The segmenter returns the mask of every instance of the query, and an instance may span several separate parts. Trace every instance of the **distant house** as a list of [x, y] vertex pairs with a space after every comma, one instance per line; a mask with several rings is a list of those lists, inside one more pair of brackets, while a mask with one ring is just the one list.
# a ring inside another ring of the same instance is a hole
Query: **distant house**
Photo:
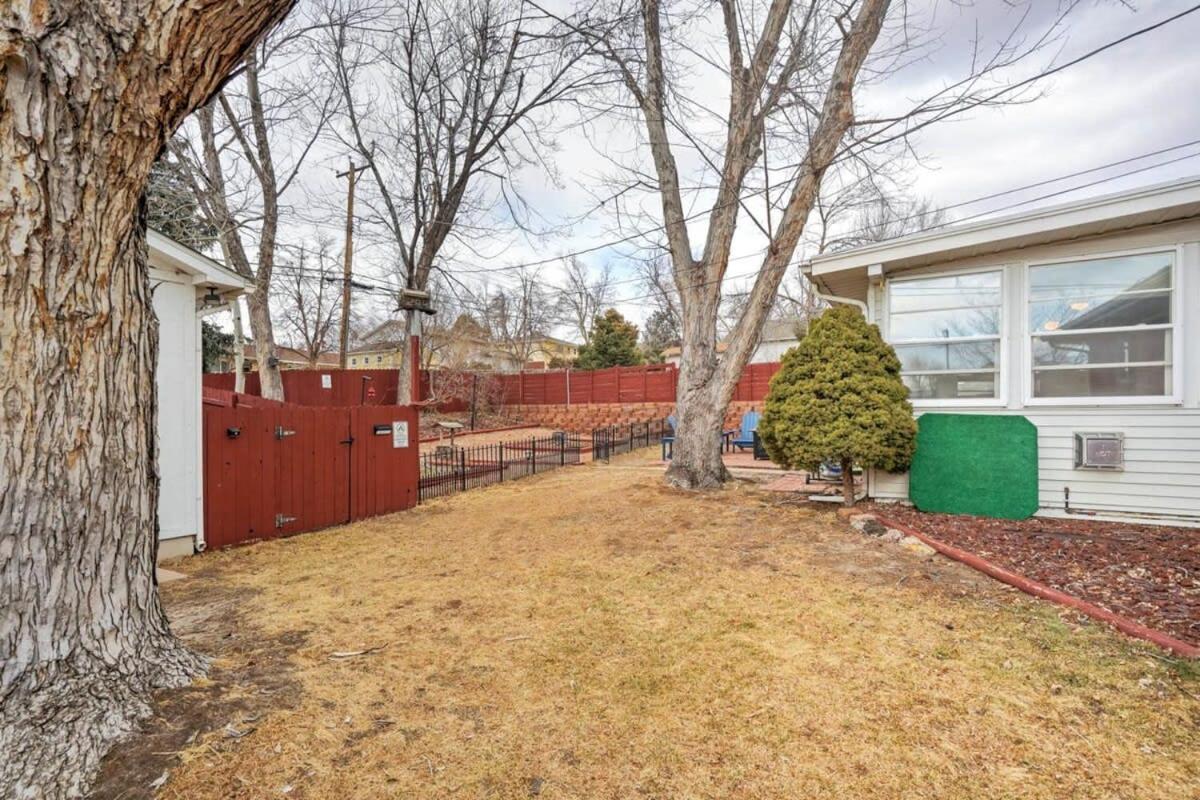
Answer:
[[[1037, 428], [1039, 505], [1044, 516], [1084, 515], [1200, 524], [1200, 261], [1200, 177], [938, 230], [814, 258], [805, 270], [819, 291], [860, 305], [897, 352], [915, 411], [1024, 415]], [[908, 475], [876, 472], [868, 476], [868, 493], [883, 500], [908, 498]]]
[[150, 278], [153, 289], [153, 306], [159, 325], [156, 381], [159, 411], [157, 425], [160, 498], [158, 512], [160, 558], [188, 554], [203, 540], [203, 519], [201, 379], [202, 363], [201, 317], [220, 310], [247, 287], [241, 277], [211, 259], [153, 230], [148, 232]]
[[[278, 345], [276, 349], [278, 356], [281, 370], [302, 369], [310, 369], [314, 368], [305, 353], [293, 348]], [[257, 371], [257, 354], [253, 343], [247, 342], [244, 346], [244, 368], [247, 373]], [[315, 367], [320, 368], [337, 368], [339, 364], [339, 358], [337, 353], [321, 353], [318, 358]], [[216, 363], [215, 372], [234, 372], [233, 356], [227, 355], [219, 358]]]
[[[764, 324], [763, 331], [758, 345], [747, 362], [753, 364], [778, 362], [786, 351], [797, 344], [805, 325], [804, 319], [796, 317], [790, 317], [785, 319], [769, 320]], [[665, 362], [678, 365], [681, 359], [681, 347], [671, 347], [663, 350], [662, 354]], [[727, 347], [726, 343], [722, 342], [717, 345], [718, 353], [723, 353]]]
[[[540, 362], [544, 365], [555, 359], [570, 361], [578, 355], [578, 345], [546, 335], [538, 335], [515, 346], [493, 339], [479, 322], [469, 315], [463, 313], [448, 327], [434, 327], [426, 330], [422, 337], [422, 361], [427, 368], [480, 368], [513, 373], [525, 367], [527, 362]], [[401, 367], [408, 345], [408, 335], [403, 320], [390, 320], [378, 326], [363, 337], [361, 342], [348, 352], [348, 367], [354, 369], [384, 369]], [[522, 360], [517, 351], [528, 349], [529, 359]]]
[[572, 362], [578, 357], [579, 345], [574, 343], [544, 334], [540, 334], [530, 338], [529, 343], [529, 351], [525, 368], [529, 369], [546, 368], [554, 364]]

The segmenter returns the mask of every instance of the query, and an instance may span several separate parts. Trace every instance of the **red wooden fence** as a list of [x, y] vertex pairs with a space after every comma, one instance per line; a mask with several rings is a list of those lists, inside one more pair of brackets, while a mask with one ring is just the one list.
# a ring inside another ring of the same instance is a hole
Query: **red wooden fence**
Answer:
[[[281, 372], [286, 403], [307, 406], [375, 406], [396, 404], [397, 395], [398, 374], [396, 369], [360, 370], [286, 370]], [[209, 388], [233, 391], [234, 373], [210, 373], [203, 376], [203, 385]], [[244, 390], [247, 395], [261, 395], [261, 388], [258, 372], [247, 373]]]
[[734, 392], [733, 401], [761, 402], [766, 396], [769, 389], [769, 381], [781, 367], [777, 361], [769, 363], [751, 364], [746, 365]]
[[[414, 408], [397, 406], [359, 407], [303, 407], [269, 402], [206, 387], [204, 410], [204, 487], [205, 541], [210, 548], [283, 536], [410, 508], [418, 502], [418, 420]], [[407, 426], [407, 441], [392, 432]]]
[[[656, 402], [671, 403], [675, 401], [678, 370], [673, 364], [630, 367], [616, 367], [594, 371], [552, 370], [490, 375], [492, 379], [502, 381], [504, 405], [571, 405]], [[397, 370], [290, 370], [282, 373], [286, 402], [304, 405], [382, 405], [396, 402]], [[779, 369], [779, 362], [746, 365], [732, 399], [740, 401], [762, 401], [766, 396], [770, 379]], [[438, 396], [439, 381], [456, 381], [471, 373], [434, 370], [422, 372], [422, 397]], [[204, 386], [229, 391], [233, 386], [233, 374], [210, 374], [204, 376]], [[464, 411], [470, 407], [469, 395], [442, 399], [436, 407], [441, 411]], [[251, 394], [259, 394], [258, 375], [247, 374], [246, 391]]]

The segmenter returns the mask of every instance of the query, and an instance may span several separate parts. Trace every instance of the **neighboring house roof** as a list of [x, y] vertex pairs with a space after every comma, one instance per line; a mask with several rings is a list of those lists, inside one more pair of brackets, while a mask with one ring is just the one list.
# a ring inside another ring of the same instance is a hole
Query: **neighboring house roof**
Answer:
[[806, 323], [800, 317], [788, 317], [790, 318], [768, 320], [763, 327], [760, 342], [796, 341], [797, 337], [797, 329], [803, 327]]
[[349, 348], [347, 352], [352, 354], [393, 352], [406, 346], [407, 340], [380, 339]]
[[[760, 344], [769, 342], [788, 341], [795, 341], [797, 326], [803, 324], [803, 320], [797, 317], [790, 317], [782, 319], [769, 320], [764, 324], [762, 334], [760, 338]], [[663, 349], [661, 353], [664, 358], [680, 356], [682, 351], [680, 347], [674, 346]], [[717, 347], [717, 353], [725, 352], [728, 346], [727, 342], [718, 342]]]
[[874, 267], [884, 273], [1064, 240], [1085, 237], [1200, 216], [1200, 176], [1130, 190], [939, 229], [815, 257], [801, 268], [825, 292], [846, 296], [865, 296], [868, 269]]
[[562, 346], [567, 348], [578, 349], [580, 344], [561, 339], [545, 334], [532, 334], [528, 340], [532, 342], [545, 343], [549, 343]]
[[[294, 348], [277, 345], [276, 351], [281, 362], [288, 363], [299, 363], [308, 364], [308, 358], [304, 353]], [[318, 366], [339, 367], [340, 360], [337, 353], [322, 353], [318, 358]], [[247, 342], [244, 346], [244, 358], [253, 359], [258, 357], [253, 343]]]

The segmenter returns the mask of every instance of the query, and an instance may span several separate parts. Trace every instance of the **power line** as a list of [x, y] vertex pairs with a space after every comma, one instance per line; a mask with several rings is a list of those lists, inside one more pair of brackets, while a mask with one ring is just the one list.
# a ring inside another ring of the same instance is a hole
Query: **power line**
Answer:
[[[1200, 3], [1188, 9], [1115, 39], [1062, 64], [1056, 66], [1004, 88], [990, 96], [985, 102], [990, 102], [1008, 93], [1087, 61], [1117, 46], [1166, 26], [1200, 10]], [[550, 258], [504, 266], [469, 270], [461, 269], [456, 271], [463, 274], [485, 274], [523, 269], [551, 264], [568, 258], [588, 254], [643, 238], [650, 234], [666, 230], [666, 223], [624, 237], [573, 251]], [[682, 218], [685, 223], [701, 218], [723, 208], [741, 204], [747, 198], [764, 194], [769, 190], [765, 188], [750, 191], [747, 195]], [[794, 170], [804, 165], [804, 161], [782, 166], [780, 170]], [[946, 119], [951, 113], [945, 113], [936, 119]]]
[[[1200, 156], [1200, 151], [1102, 178], [1083, 184], [1069, 187], [943, 223], [926, 227], [915, 234], [964, 223], [976, 219], [1085, 189]], [[945, 207], [947, 209], [958, 208], [1022, 192], [1143, 160], [1150, 157], [1176, 151], [1200, 143], [1200, 138], [1191, 141], [1059, 176], [965, 200]], [[341, 281], [342, 277], [322, 270], [275, 265], [277, 271], [290, 271], [294, 275], [297, 270], [324, 275], [331, 281]], [[403, 288], [380, 279], [358, 274], [353, 276], [374, 283], [382, 290], [394, 293]], [[638, 300], [649, 300], [658, 296], [657, 291], [642, 295], [614, 300], [614, 304], [638, 305]], [[740, 279], [758, 274], [758, 268], [744, 273], [724, 276], [718, 282]], [[763, 256], [767, 249], [729, 258], [730, 262]], [[613, 282], [610, 286], [641, 282], [642, 278], [632, 278]], [[896, 218], [893, 222], [910, 221], [924, 216], [919, 214]], [[718, 279], [692, 284], [688, 288], [714, 284]], [[549, 284], [550, 288], [559, 291], [567, 291], [566, 287]], [[866, 232], [865, 227], [845, 234]]]

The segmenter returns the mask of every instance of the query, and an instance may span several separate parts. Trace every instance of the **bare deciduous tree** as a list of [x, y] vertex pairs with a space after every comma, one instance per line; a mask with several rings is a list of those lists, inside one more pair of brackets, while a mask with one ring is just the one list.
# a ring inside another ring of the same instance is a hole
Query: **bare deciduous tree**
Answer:
[[252, 288], [246, 299], [263, 397], [284, 400], [270, 303], [273, 272], [278, 256], [278, 236], [284, 197], [300, 175], [306, 159], [335, 110], [337, 97], [332, 91], [321, 92], [295, 62], [305, 54], [311, 28], [298, 19], [273, 32], [247, 54], [238, 76], [221, 90], [171, 144], [172, 165], [187, 180], [207, 221], [219, 232], [218, 239], [225, 263], [251, 282]]
[[210, 97], [260, 34], [287, 13], [292, 1], [82, 0], [70, 3], [7, 3], [0, 12], [0, 183], [0, 393], [5, 405], [0, 451], [4, 487], [0, 500], [0, 797], [81, 797], [111, 742], [134, 731], [154, 689], [184, 685], [205, 671], [204, 659], [190, 652], [170, 631], [155, 582], [158, 498], [155, 376], [157, 334], [148, 273], [143, 194], [153, 162], [183, 118]]
[[557, 316], [553, 299], [536, 273], [529, 270], [523, 270], [516, 275], [516, 285], [510, 288], [502, 287], [486, 295], [486, 300], [482, 308], [482, 321], [492, 341], [513, 360], [515, 366], [519, 368], [526, 364], [537, 347], [539, 337], [544, 336], [555, 323]]
[[[511, 176], [528, 164], [553, 173], [547, 111], [595, 80], [578, 67], [587, 50], [569, 28], [534, 12], [521, 0], [430, 0], [398, 4], [365, 0], [329, 0], [326, 8], [327, 40], [323, 55], [342, 102], [341, 124], [335, 129], [340, 140], [366, 166], [371, 178], [363, 199], [366, 221], [394, 252], [397, 277], [406, 288], [424, 290], [449, 249], [475, 253], [480, 236], [497, 230], [487, 215], [500, 206], [510, 224], [523, 216], [523, 205]], [[408, 370], [401, 370], [400, 401], [409, 397]]]
[[671, 273], [671, 267], [668, 256], [658, 255], [633, 261], [638, 284], [646, 294], [650, 305], [654, 311], [664, 316], [670, 330], [680, 331], [682, 326], [678, 291]]
[[[1047, 43], [1046, 34], [1028, 43], [1009, 36], [990, 54], [978, 53], [965, 76], [896, 114], [872, 119], [855, 114], [855, 86], [915, 57], [918, 37], [911, 24], [913, 8], [886, 0], [723, 0], [703, 7], [666, 0], [612, 0], [575, 28], [610, 65], [624, 92], [610, 99], [609, 113], [635, 119], [650, 165], [628, 164], [628, 177], [612, 198], [636, 209], [637, 193], [649, 191], [661, 208], [661, 226], [679, 299], [683, 338], [677, 406], [678, 431], [667, 481], [683, 488], [719, 486], [726, 478], [716, 434], [744, 366], [756, 345], [830, 167], [965, 109], [1004, 102], [1006, 95], [987, 79]], [[740, 305], [723, 354], [717, 348], [722, 292], [740, 219], [747, 218], [764, 246], [752, 285]], [[678, 154], [685, 148], [701, 180], [680, 173]], [[724, 94], [728, 104], [718, 111], [710, 98]], [[879, 48], [880, 36], [889, 20], [893, 27]], [[699, 231], [688, 223], [694, 218], [704, 219]]]
[[305, 356], [310, 368], [317, 368], [321, 355], [333, 347], [337, 324], [340, 319], [340, 284], [342, 280], [338, 258], [329, 237], [320, 237], [312, 250], [302, 246], [297, 251], [294, 265], [279, 265], [273, 293], [276, 300], [275, 306], [289, 344]]
[[576, 257], [567, 261], [564, 284], [558, 293], [557, 303], [564, 323], [573, 327], [583, 343], [589, 342], [595, 317], [604, 308], [611, 304], [613, 297], [613, 281], [610, 267], [605, 264], [594, 277], [586, 263]]

